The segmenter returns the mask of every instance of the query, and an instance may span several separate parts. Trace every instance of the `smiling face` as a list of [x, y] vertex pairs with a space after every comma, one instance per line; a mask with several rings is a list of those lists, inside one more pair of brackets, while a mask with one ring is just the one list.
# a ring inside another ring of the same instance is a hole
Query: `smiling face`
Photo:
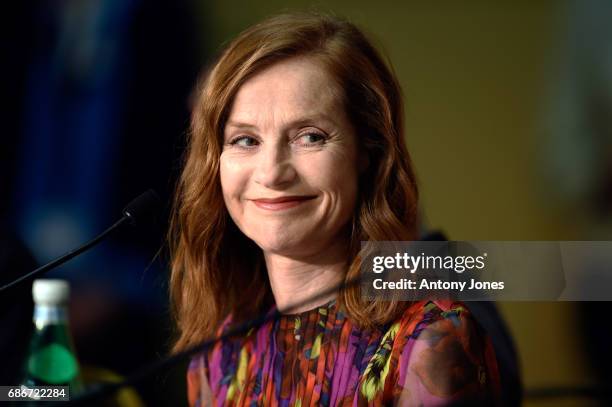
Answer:
[[224, 131], [223, 149], [220, 161], [220, 177], [224, 200], [230, 215], [240, 230], [266, 252], [290, 256], [305, 256], [314, 255], [336, 243], [352, 217], [356, 202], [358, 179], [358, 150], [355, 132], [346, 115], [337, 85], [316, 60], [307, 58], [292, 58], [275, 64], [250, 78], [238, 89]]

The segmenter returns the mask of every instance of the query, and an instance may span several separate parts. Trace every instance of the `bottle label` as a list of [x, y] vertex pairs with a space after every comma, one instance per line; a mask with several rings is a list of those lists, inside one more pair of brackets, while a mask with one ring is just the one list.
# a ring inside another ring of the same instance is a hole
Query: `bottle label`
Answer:
[[36, 305], [34, 312], [33, 320], [37, 327], [47, 324], [54, 324], [63, 323], [67, 322], [67, 318], [68, 318], [66, 310], [64, 307], [44, 305]]
[[52, 343], [30, 355], [28, 362], [28, 372], [35, 378], [49, 384], [61, 384], [70, 382], [78, 373], [78, 362], [70, 350], [58, 343]]

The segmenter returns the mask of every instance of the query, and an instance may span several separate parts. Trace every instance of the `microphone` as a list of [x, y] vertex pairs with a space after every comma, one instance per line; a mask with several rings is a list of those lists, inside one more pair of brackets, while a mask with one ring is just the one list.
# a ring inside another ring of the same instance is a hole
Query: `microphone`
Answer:
[[128, 218], [130, 222], [133, 226], [142, 226], [148, 223], [154, 223], [160, 210], [161, 204], [160, 198], [154, 190], [150, 189], [143, 193], [131, 201], [127, 205], [122, 211], [124, 218]]
[[0, 287], [0, 293], [25, 281], [28, 281], [45, 272], [63, 264], [99, 243], [108, 235], [124, 224], [128, 223], [134, 226], [141, 226], [148, 223], [154, 222], [160, 209], [161, 202], [157, 194], [154, 190], [150, 189], [131, 201], [122, 211], [123, 216], [111, 226], [89, 242], [78, 248], [16, 279], [11, 282]]

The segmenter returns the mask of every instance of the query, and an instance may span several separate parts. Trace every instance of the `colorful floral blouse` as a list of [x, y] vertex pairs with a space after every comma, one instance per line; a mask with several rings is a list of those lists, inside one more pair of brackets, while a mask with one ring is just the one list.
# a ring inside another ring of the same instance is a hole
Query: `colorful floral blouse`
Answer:
[[[269, 322], [244, 337], [219, 341], [210, 351], [193, 359], [187, 371], [189, 406], [370, 406], [393, 405], [411, 406], [464, 405], [486, 405], [499, 404], [499, 378], [492, 343], [472, 318], [464, 305], [447, 301], [416, 302], [395, 322], [379, 329], [363, 330], [355, 326], [334, 302], [300, 314], [284, 315], [278, 320]], [[229, 326], [228, 318], [221, 331]]]

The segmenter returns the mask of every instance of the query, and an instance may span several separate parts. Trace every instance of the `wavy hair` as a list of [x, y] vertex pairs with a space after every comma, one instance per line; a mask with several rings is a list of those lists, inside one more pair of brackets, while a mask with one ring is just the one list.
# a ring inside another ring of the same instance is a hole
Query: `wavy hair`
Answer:
[[[198, 85], [182, 172], [177, 184], [168, 236], [171, 256], [170, 296], [178, 330], [174, 351], [191, 346], [212, 335], [226, 316], [231, 313], [235, 322], [242, 321], [263, 310], [273, 302], [262, 251], [236, 227], [229, 215], [223, 200], [219, 176], [219, 166], [224, 126], [234, 97], [241, 85], [256, 73], [281, 60], [299, 56], [314, 57], [339, 85], [348, 117], [357, 130], [358, 143], [368, 156], [369, 167], [359, 180], [359, 197], [353, 219], [346, 279], [355, 278], [360, 271], [359, 249], [361, 241], [390, 241], [413, 240], [416, 236], [416, 212], [418, 196], [414, 172], [404, 140], [403, 105], [400, 87], [391, 67], [362, 32], [352, 23], [336, 17], [309, 13], [278, 15], [248, 28], [226, 47], [210, 70], [203, 75]], [[358, 286], [344, 289], [339, 295], [338, 302], [352, 319], [362, 326], [369, 327], [389, 322], [403, 312], [409, 304], [398, 301], [362, 300]]]

